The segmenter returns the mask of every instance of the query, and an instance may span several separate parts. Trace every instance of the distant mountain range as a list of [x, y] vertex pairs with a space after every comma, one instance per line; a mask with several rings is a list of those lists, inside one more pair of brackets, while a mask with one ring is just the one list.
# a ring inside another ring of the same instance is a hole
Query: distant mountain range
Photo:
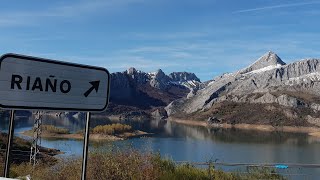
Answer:
[[134, 68], [129, 68], [127, 71], [112, 73], [111, 78], [110, 103], [106, 112], [107, 115], [119, 116], [121, 118], [132, 118], [136, 117], [143, 118], [149, 118], [152, 114], [157, 117], [166, 116], [166, 113], [163, 108], [173, 101], [187, 96], [189, 92], [200, 88], [202, 84], [199, 78], [194, 73], [182, 72], [174, 72], [168, 75], [167, 75], [160, 69], [155, 72], [147, 73], [137, 70]]
[[270, 51], [263, 55], [251, 65], [232, 73], [226, 73], [211, 80], [206, 82], [201, 82], [197, 76], [193, 73], [187, 72], [174, 72], [167, 75], [160, 69], [155, 72], [147, 73], [131, 68], [123, 72], [112, 73], [111, 78], [111, 93], [110, 104], [105, 114], [109, 116], [114, 116], [118, 118], [152, 118], [150, 117], [163, 118], [169, 117], [190, 120], [206, 120], [210, 118], [215, 120], [220, 123], [236, 124], [240, 123], [257, 124], [265, 124], [275, 126], [287, 125], [290, 126], [320, 126], [320, 78], [320, 59], [306, 59], [287, 64], [276, 54]]
[[236, 124], [240, 123], [259, 124], [264, 124], [276, 126], [284, 125], [293, 126], [320, 126], [320, 92], [320, 59], [306, 59], [287, 64], [282, 61], [274, 52], [268, 52], [248, 67], [232, 73], [224, 74], [215, 78], [201, 88], [198, 89], [194, 95], [175, 100], [165, 108], [168, 115], [177, 118], [197, 120], [205, 120], [209, 118], [213, 118], [220, 123], [225, 123]]
[[[111, 118], [123, 119], [134, 118], [138, 119], [153, 118], [171, 118], [187, 120], [212, 121], [216, 123], [237, 124], [259, 124], [277, 126], [312, 126], [320, 127], [320, 59], [304, 59], [288, 64], [282, 61], [278, 55], [270, 51], [263, 55], [251, 65], [247, 67], [231, 73], [226, 73], [209, 81], [203, 82], [193, 73], [187, 72], [174, 72], [167, 75], [160, 69], [155, 72], [151, 72], [147, 73], [131, 68], [123, 72], [111, 73], [111, 79], [110, 102], [107, 110], [100, 115], [107, 116]], [[74, 116], [78, 117], [79, 113], [66, 113], [66, 115]]]
[[[231, 73], [226, 73], [209, 81], [203, 82], [193, 73], [187, 72], [174, 72], [167, 75], [160, 69], [155, 72], [151, 72], [147, 73], [131, 68], [123, 72], [111, 73], [111, 79], [110, 102], [107, 110], [100, 115], [107, 116], [111, 118], [124, 119], [133, 118], [137, 119], [156, 118], [166, 118], [168, 117], [183, 120], [187, 120], [212, 121], [216, 123], [237, 124], [253, 124], [278, 126], [293, 126], [320, 127], [320, 59], [304, 59], [288, 64], [282, 61], [280, 57], [273, 52], [267, 52], [251, 65], [247, 67]], [[22, 116], [30, 116], [32, 113], [25, 111], [19, 111], [17, 115]], [[64, 113], [68, 116], [79, 117], [82, 113]], [[1, 111], [0, 116], [8, 116], [8, 112]], [[54, 113], [58, 116], [62, 113]]]

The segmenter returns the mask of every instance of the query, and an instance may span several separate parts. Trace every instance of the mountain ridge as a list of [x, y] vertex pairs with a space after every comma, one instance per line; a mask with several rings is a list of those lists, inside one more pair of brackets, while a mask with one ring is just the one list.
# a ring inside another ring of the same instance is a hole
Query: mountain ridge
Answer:
[[[250, 110], [243, 109], [241, 106], [249, 107], [254, 109], [257, 105], [261, 106], [261, 110], [266, 112], [261, 114], [267, 115], [271, 109], [266, 107], [272, 105], [273, 109], [277, 108], [277, 115], [283, 119], [283, 123], [292, 125], [290, 121], [295, 121], [295, 124], [301, 124], [298, 119], [300, 118], [303, 125], [320, 125], [320, 121], [315, 123], [315, 120], [310, 120], [311, 118], [318, 117], [320, 108], [319, 102], [315, 100], [320, 96], [318, 90], [320, 86], [320, 59], [308, 59], [286, 64], [273, 52], [267, 52], [254, 63], [248, 67], [238, 71], [220, 76], [215, 78], [203, 88], [199, 90], [190, 98], [183, 98], [172, 102], [165, 108], [169, 116], [188, 118], [207, 118], [218, 115], [219, 113], [208, 114], [205, 116], [202, 115], [213, 110], [228, 111], [229, 105], [235, 106], [237, 112], [232, 112], [228, 115], [222, 115], [219, 117], [228, 122], [241, 122], [246, 123], [240, 112], [244, 114], [250, 114]], [[268, 124], [271, 119], [280, 119], [268, 115], [269, 119], [252, 113], [252, 117], [265, 119], [263, 123]], [[248, 115], [250, 122], [254, 120]], [[225, 106], [225, 108], [218, 107], [216, 106]]]
[[149, 118], [154, 111], [164, 112], [162, 109], [172, 101], [186, 96], [193, 89], [198, 87], [201, 83], [200, 79], [193, 73], [183, 72], [174, 72], [167, 75], [160, 69], [155, 72], [147, 73], [135, 69], [132, 67], [125, 71], [112, 73], [111, 76], [110, 104], [105, 114], [108, 115], [114, 115], [121, 116], [121, 118], [129, 118], [137, 116], [138, 117]]

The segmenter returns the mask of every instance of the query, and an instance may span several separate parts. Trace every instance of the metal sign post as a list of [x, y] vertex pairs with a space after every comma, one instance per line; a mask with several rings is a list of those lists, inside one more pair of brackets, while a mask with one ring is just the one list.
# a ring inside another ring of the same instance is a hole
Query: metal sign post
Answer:
[[91, 113], [89, 112], [87, 112], [86, 119], [86, 124], [84, 138], [83, 154], [82, 169], [82, 174], [81, 179], [84, 180], [86, 179], [86, 175], [87, 159], [88, 152], [89, 136], [89, 131], [90, 123]]
[[[5, 54], [0, 59], [0, 108], [9, 109], [41, 110], [66, 111], [74, 111], [87, 112], [86, 125], [84, 141], [82, 172], [82, 179], [86, 179], [86, 172], [89, 134], [89, 129], [91, 112], [101, 112], [106, 109], [109, 101], [110, 81], [110, 73], [104, 68], [92, 66], [70, 63], [40, 58], [14, 54]], [[7, 177], [9, 172], [10, 149], [13, 135], [14, 117], [14, 111], [12, 110], [11, 114], [8, 140], [5, 172]]]
[[13, 110], [11, 110], [10, 117], [9, 127], [8, 132], [8, 139], [6, 153], [5, 165], [4, 174], [5, 172], [4, 177], [9, 177], [10, 165], [10, 159], [11, 149], [11, 145], [13, 140], [14, 130], [14, 115], [15, 111]]

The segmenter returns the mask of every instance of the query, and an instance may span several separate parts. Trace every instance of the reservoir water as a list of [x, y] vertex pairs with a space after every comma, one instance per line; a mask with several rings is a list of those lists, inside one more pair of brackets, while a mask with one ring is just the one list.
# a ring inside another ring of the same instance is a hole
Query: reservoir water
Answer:
[[[135, 129], [154, 134], [150, 136], [141, 138], [134, 138], [122, 141], [109, 142], [109, 141], [90, 142], [90, 150], [98, 149], [101, 150], [110, 148], [111, 145], [123, 148], [132, 147], [142, 151], [148, 151], [159, 152], [162, 156], [170, 158], [176, 161], [205, 162], [210, 160], [218, 162], [237, 163], [274, 163], [285, 164], [289, 163], [310, 164], [320, 164], [320, 139], [314, 138], [302, 133], [266, 132], [232, 129], [223, 129], [188, 126], [160, 120], [130, 121], [122, 121], [122, 123], [130, 124]], [[46, 147], [55, 148], [65, 152], [61, 157], [76, 157], [81, 156], [83, 148], [83, 140], [42, 138], [42, 146]], [[66, 128], [73, 132], [76, 132], [83, 129], [85, 123], [84, 118], [73, 118], [49, 116], [44, 116], [43, 120], [43, 124], [48, 124]], [[278, 171], [291, 179], [318, 179], [320, 176], [320, 168], [310, 168], [290, 167], [286, 169]], [[22, 117], [15, 120], [15, 135], [28, 139], [28, 137], [21, 135], [21, 132], [32, 128], [33, 121], [33, 117], [25, 118]], [[92, 118], [91, 127], [102, 124], [109, 124], [113, 122], [105, 118]], [[230, 171], [236, 170], [241, 171], [245, 171], [245, 167], [235, 167], [217, 166], [219, 168]], [[7, 130], [7, 118], [1, 118], [1, 131]]]

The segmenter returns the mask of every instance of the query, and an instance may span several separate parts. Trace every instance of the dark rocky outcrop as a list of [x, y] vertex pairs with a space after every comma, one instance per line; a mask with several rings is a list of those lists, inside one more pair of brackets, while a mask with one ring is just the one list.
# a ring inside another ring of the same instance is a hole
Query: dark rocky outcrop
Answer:
[[112, 73], [111, 76], [110, 104], [105, 114], [110, 115], [118, 115], [125, 118], [136, 116], [142, 116], [144, 117], [151, 116], [151, 113], [162, 107], [164, 107], [174, 100], [181, 98], [186, 97], [189, 92], [199, 84], [202, 82], [192, 73], [182, 72], [171, 73], [171, 76], [168, 76], [160, 69], [155, 72], [147, 73], [137, 70], [134, 68], [129, 68], [128, 71]]
[[168, 117], [167, 114], [166, 110], [163, 108], [159, 108], [157, 109], [151, 113], [152, 117], [156, 119], [164, 119]]
[[220, 123], [223, 122], [216, 117], [209, 117], [207, 120], [207, 124], [213, 124]]
[[170, 77], [172, 81], [178, 82], [182, 82], [195, 81], [200, 82], [200, 80], [194, 73], [184, 72], [172, 72], [174, 73], [170, 73], [169, 76]]

